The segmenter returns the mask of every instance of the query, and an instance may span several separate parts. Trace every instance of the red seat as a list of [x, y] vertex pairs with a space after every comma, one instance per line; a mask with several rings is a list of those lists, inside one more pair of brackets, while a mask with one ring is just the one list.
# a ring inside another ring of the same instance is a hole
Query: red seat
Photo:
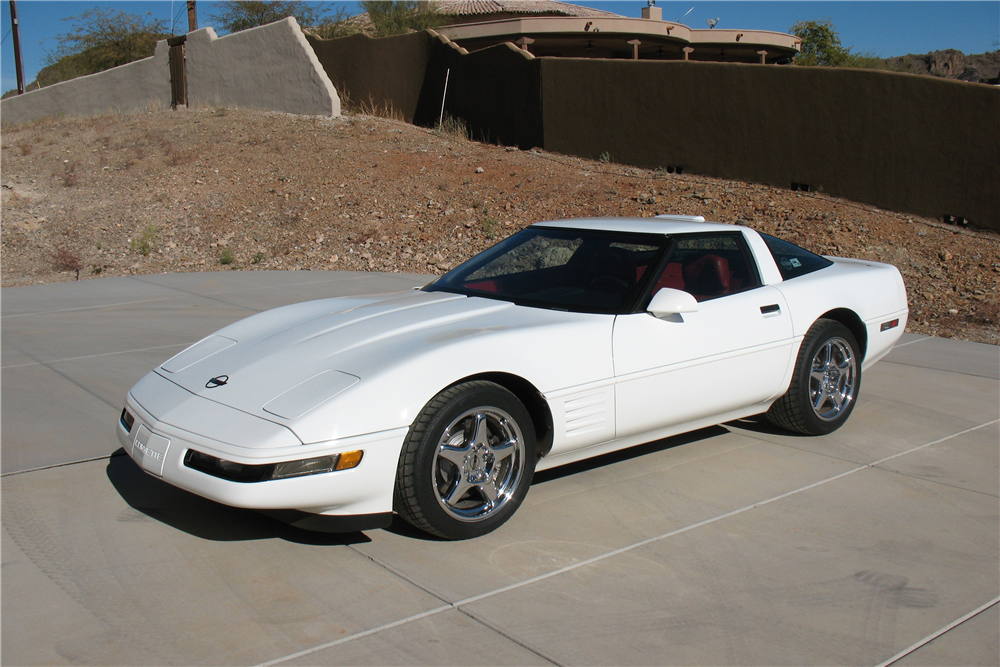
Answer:
[[682, 266], [680, 262], [672, 262], [668, 263], [656, 284], [653, 291], [654, 294], [663, 288], [669, 288], [681, 290], [685, 290], [685, 285], [684, 278], [682, 274]]
[[706, 254], [692, 261], [683, 268], [683, 274], [686, 290], [694, 296], [699, 301], [730, 293], [730, 275], [728, 261], [723, 257], [712, 254]]

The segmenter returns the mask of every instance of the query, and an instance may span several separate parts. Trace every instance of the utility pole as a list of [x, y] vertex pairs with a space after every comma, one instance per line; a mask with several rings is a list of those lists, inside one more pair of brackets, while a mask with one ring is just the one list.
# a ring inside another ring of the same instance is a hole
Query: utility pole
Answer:
[[10, 0], [10, 7], [12, 26], [13, 43], [15, 58], [17, 84], [18, 94], [24, 94], [24, 78], [19, 33], [19, 25], [17, 15], [15, 0]]
[[196, 10], [196, 0], [187, 0], [188, 19], [189, 27], [189, 33], [198, 30], [198, 26]]

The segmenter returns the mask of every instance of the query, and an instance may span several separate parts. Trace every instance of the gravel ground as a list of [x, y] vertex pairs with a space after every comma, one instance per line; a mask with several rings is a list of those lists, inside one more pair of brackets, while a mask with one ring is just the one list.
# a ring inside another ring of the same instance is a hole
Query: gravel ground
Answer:
[[707, 219], [749, 225], [823, 254], [870, 259], [895, 264], [904, 275], [910, 296], [910, 331], [1000, 345], [1000, 235], [968, 230], [827, 196], [686, 174], [671, 174], [547, 153], [482, 144], [379, 117], [351, 115], [335, 119], [229, 109], [196, 109], [74, 119], [58, 119], [2, 128], [0, 263], [3, 287], [121, 275], [220, 270], [344, 270], [440, 273], [525, 226], [539, 220], [593, 216], [648, 216], [664, 213], [704, 215]]

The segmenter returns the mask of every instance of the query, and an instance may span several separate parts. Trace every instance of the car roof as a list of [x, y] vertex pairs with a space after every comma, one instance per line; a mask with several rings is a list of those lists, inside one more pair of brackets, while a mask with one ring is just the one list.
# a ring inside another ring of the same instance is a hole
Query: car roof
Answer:
[[655, 217], [643, 218], [613, 217], [567, 219], [555, 221], [539, 222], [531, 226], [566, 229], [583, 229], [599, 231], [611, 231], [662, 234], [675, 234], [698, 233], [741, 230], [746, 228], [741, 226], [716, 222], [707, 222], [700, 216], [684, 216], [664, 215]]

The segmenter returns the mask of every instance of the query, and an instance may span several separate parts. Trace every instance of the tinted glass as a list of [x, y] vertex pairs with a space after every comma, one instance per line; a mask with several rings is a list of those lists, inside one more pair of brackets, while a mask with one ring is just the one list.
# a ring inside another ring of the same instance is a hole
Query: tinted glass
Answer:
[[468, 261], [425, 288], [429, 291], [443, 291], [512, 301], [524, 305], [582, 312], [617, 313], [632, 312], [652, 275], [646, 269], [657, 264], [669, 242], [667, 236], [583, 230], [548, 229], [541, 227], [530, 227]]
[[768, 247], [777, 265], [782, 278], [786, 280], [810, 273], [832, 265], [831, 261], [788, 242], [766, 234], [760, 234]]
[[760, 286], [760, 280], [746, 248], [742, 234], [725, 234], [686, 235], [674, 237], [676, 242], [651, 294], [665, 287], [686, 291], [694, 296], [699, 302], [748, 290]]

